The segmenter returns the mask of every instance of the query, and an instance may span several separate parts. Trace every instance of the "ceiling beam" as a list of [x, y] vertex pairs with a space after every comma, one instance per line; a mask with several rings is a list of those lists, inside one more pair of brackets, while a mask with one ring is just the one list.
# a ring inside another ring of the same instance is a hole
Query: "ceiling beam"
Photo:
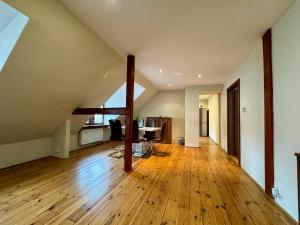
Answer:
[[97, 114], [104, 115], [126, 115], [126, 108], [78, 108], [74, 110], [72, 114], [75, 115], [93, 115]]

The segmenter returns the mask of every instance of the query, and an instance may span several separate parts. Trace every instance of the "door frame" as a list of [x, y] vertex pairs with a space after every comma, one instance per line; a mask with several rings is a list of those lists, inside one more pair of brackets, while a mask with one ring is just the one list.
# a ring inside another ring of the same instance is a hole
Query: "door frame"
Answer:
[[238, 125], [238, 143], [237, 154], [238, 164], [240, 167], [241, 163], [241, 140], [240, 121], [240, 79], [239, 79], [233, 83], [227, 90], [227, 144], [228, 154], [231, 155], [229, 151], [230, 151], [230, 140], [232, 140], [233, 136], [232, 137], [233, 133], [232, 127], [230, 124], [230, 116], [232, 112], [232, 102], [231, 93], [234, 89], [238, 88], [239, 90], [238, 109], [237, 115], [238, 115], [237, 121]]
[[207, 109], [207, 137], [210, 137], [210, 132], [209, 125], [210, 127], [209, 116], [210, 116], [209, 113], [209, 109]]

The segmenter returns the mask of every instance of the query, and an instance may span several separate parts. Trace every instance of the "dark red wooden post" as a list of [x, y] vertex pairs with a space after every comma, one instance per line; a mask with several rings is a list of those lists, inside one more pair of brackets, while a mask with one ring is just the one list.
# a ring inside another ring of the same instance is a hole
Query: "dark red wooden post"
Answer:
[[295, 153], [295, 154], [297, 158], [297, 181], [298, 197], [298, 224], [300, 224], [300, 153]]
[[263, 45], [264, 67], [264, 87], [265, 121], [265, 191], [268, 195], [272, 197], [272, 189], [274, 186], [274, 125], [273, 102], [273, 85], [272, 62], [272, 39], [271, 28], [263, 35]]
[[132, 54], [127, 57], [127, 69], [126, 100], [126, 118], [125, 139], [125, 143], [124, 164], [124, 168], [125, 172], [130, 172], [132, 169], [132, 153], [133, 131], [133, 113], [134, 91], [134, 84], [135, 62], [135, 58]]

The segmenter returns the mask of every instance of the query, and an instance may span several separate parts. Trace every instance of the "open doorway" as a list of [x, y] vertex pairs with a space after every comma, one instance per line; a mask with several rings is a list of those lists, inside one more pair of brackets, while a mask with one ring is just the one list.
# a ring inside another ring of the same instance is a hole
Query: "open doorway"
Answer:
[[204, 141], [205, 137], [209, 137], [209, 139], [215, 143], [219, 144], [219, 130], [220, 132], [219, 125], [219, 95], [217, 94], [203, 94], [199, 95], [199, 132], [200, 140]]
[[202, 137], [209, 137], [209, 113], [208, 104], [208, 100], [210, 96], [208, 95], [199, 95], [199, 136]]
[[227, 118], [228, 146], [228, 154], [232, 156], [238, 161], [239, 165], [240, 165], [241, 152], [240, 151], [240, 98], [240, 80], [238, 80], [230, 86], [227, 90], [227, 114], [228, 118]]
[[200, 137], [209, 137], [209, 110], [206, 108], [200, 107], [199, 110], [199, 117]]

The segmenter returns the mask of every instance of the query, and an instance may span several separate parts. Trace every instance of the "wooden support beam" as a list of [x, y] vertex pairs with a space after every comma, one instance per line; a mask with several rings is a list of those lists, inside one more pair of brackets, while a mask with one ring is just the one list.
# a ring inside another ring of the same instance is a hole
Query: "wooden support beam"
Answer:
[[130, 172], [132, 169], [132, 153], [133, 131], [133, 114], [134, 92], [134, 84], [135, 62], [135, 58], [132, 54], [127, 57], [127, 73], [126, 94], [126, 120], [125, 137], [125, 141], [124, 162], [124, 168], [125, 172]]
[[268, 195], [272, 197], [272, 189], [274, 186], [274, 124], [273, 101], [273, 85], [272, 62], [272, 37], [271, 28], [263, 35], [263, 47], [264, 69], [264, 93], [265, 125], [265, 191]]
[[297, 158], [297, 188], [298, 190], [297, 189], [298, 195], [298, 220], [300, 225], [300, 153], [295, 153], [295, 155]]
[[125, 115], [126, 113], [126, 108], [78, 108], [73, 111], [73, 115], [93, 115], [97, 114], [104, 115]]

